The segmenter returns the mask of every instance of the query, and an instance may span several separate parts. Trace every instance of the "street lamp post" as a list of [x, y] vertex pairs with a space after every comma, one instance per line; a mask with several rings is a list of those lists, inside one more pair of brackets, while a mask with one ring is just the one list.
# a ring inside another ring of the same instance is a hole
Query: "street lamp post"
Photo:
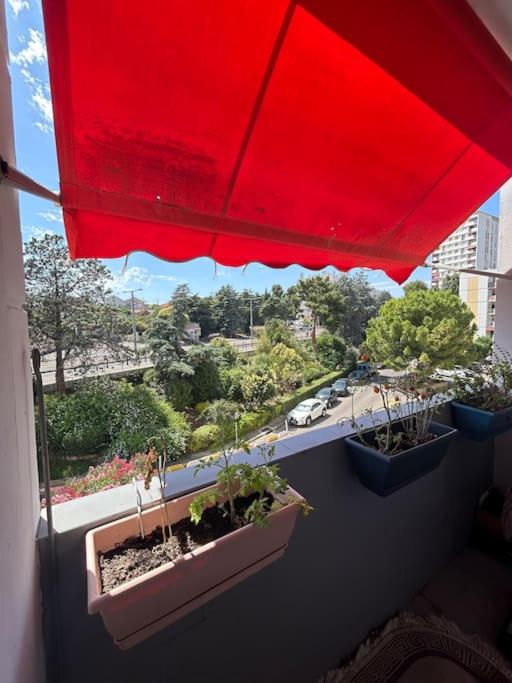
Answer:
[[135, 311], [134, 292], [142, 291], [142, 287], [134, 290], [123, 290], [127, 293], [131, 293], [131, 308], [132, 326], [133, 340], [134, 352], [137, 356], [137, 335], [135, 319]]

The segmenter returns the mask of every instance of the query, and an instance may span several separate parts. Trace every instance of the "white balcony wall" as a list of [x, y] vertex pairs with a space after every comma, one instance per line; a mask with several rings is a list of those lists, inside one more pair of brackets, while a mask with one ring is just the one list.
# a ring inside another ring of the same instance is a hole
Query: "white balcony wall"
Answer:
[[[38, 490], [31, 380], [29, 369], [29, 351], [26, 314], [23, 309], [24, 297], [23, 263], [17, 193], [0, 183], [0, 520], [0, 666], [2, 683], [40, 683], [45, 680], [41, 625], [41, 605], [35, 537], [38, 517]], [[10, 83], [7, 65], [8, 51], [6, 35], [4, 2], [0, 2], [0, 155], [10, 163], [14, 163], [14, 148]]]

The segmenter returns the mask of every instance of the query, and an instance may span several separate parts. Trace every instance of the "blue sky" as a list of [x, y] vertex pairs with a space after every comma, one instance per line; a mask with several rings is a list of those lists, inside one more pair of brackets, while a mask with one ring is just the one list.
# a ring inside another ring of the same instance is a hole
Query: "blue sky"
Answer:
[[[18, 168], [47, 187], [58, 191], [58, 172], [56, 158], [46, 53], [40, 0], [7, 0], [7, 22], [10, 48], [17, 159]], [[131, 255], [123, 272], [124, 259], [109, 259], [104, 261], [113, 272], [113, 290], [122, 297], [124, 290], [143, 288], [138, 295], [149, 302], [166, 301], [177, 284], [186, 281], [193, 291], [203, 295], [215, 290], [224, 284], [230, 284], [237, 289], [246, 288], [261, 292], [276, 282], [287, 288], [302, 274], [308, 274], [307, 270], [298, 266], [277, 270], [258, 264], [249, 264], [245, 269], [216, 266], [211, 260], [204, 258], [181, 264], [168, 263], [143, 253], [138, 253]], [[24, 240], [48, 231], [64, 234], [60, 209], [48, 202], [20, 192], [21, 223]], [[402, 290], [381, 271], [368, 271], [368, 279], [376, 288], [390, 291], [393, 296], [401, 295]], [[498, 194], [485, 203], [482, 208], [491, 213], [498, 214]], [[426, 268], [418, 268], [410, 278], [430, 281], [430, 271]]]

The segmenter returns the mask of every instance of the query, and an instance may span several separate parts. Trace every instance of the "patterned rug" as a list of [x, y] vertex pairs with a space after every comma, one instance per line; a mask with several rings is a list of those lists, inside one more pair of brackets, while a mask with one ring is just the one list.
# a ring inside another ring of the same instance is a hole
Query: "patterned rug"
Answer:
[[319, 683], [402, 683], [430, 681], [451, 683], [479, 681], [497, 683], [510, 683], [512, 679], [512, 668], [497, 650], [477, 636], [464, 634], [452, 621], [433, 615], [425, 617], [407, 613], [401, 613], [390, 621], [379, 631], [369, 637], [359, 648], [355, 656], [339, 669], [328, 673]]

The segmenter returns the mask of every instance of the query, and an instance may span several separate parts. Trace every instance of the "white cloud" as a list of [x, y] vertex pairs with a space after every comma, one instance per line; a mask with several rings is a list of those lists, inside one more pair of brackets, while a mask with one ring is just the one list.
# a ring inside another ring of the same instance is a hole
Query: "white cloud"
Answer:
[[10, 56], [11, 62], [20, 66], [27, 66], [36, 63], [43, 64], [47, 59], [47, 53], [43, 35], [35, 29], [31, 28], [29, 30], [29, 40], [25, 48], [24, 48], [17, 53], [11, 53]]
[[130, 266], [123, 271], [113, 272], [113, 281], [111, 285], [112, 290], [118, 292], [131, 288], [144, 287], [149, 287], [156, 281], [174, 282], [178, 279], [171, 275], [151, 273], [147, 268], [136, 266]]
[[29, 10], [29, 4], [27, 0], [8, 0], [8, 4], [9, 4], [16, 18], [22, 10]]
[[32, 93], [31, 100], [44, 122], [48, 125], [53, 123], [53, 114], [51, 100], [45, 96], [44, 92], [41, 86], [37, 85]]
[[53, 113], [50, 95], [50, 90], [48, 85], [32, 74], [28, 68], [22, 67], [20, 72], [30, 91], [30, 103], [37, 113], [40, 120], [35, 121], [34, 124], [38, 129], [47, 134], [53, 132]]
[[48, 228], [42, 228], [35, 226], [22, 226], [22, 234], [25, 239], [38, 238], [44, 237], [46, 235], [51, 235], [56, 234], [54, 231]]
[[51, 222], [56, 222], [63, 223], [62, 211], [61, 209], [55, 208], [56, 209], [51, 209], [44, 212], [39, 212], [38, 215], [46, 221]]

